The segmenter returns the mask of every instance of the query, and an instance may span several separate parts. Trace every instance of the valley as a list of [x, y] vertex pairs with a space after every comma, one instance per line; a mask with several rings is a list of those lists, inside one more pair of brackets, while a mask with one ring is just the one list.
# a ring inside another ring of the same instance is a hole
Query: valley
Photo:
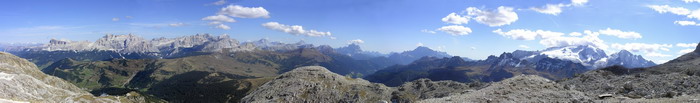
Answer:
[[[212, 46], [218, 48], [201, 49], [201, 47], [212, 47], [209, 42], [220, 42], [210, 35], [199, 35], [180, 37], [173, 40], [197, 40], [195, 38], [210, 38], [199, 41], [204, 43], [174, 42], [168, 43], [193, 44], [188, 46], [159, 47], [160, 52], [150, 52], [156, 49], [136, 49], [125, 53], [129, 46], [114, 50], [87, 49], [49, 50], [45, 48], [68, 47], [74, 42], [63, 42], [42, 46], [12, 47], [9, 52], [27, 59], [40, 67], [40, 72], [60, 78], [96, 96], [105, 95], [125, 96], [130, 93], [137, 93], [171, 102], [256, 102], [260, 100], [320, 102], [357, 102], [382, 101], [417, 102], [423, 100], [434, 102], [447, 97], [465, 95], [477, 91], [483, 91], [490, 87], [497, 85], [503, 81], [515, 78], [534, 78], [551, 84], [545, 85], [559, 88], [568, 88], [577, 91], [569, 92], [554, 92], [545, 95], [559, 95], [575, 93], [578, 99], [562, 99], [553, 101], [581, 101], [598, 101], [594, 95], [612, 93], [615, 97], [640, 98], [671, 98], [685, 94], [695, 94], [695, 92], [682, 90], [644, 87], [645, 83], [659, 83], [650, 81], [627, 84], [631, 81], [662, 80], [639, 78], [660, 78], [656, 75], [673, 80], [679, 80], [674, 78], [686, 78], [679, 82], [689, 89], [697, 85], [694, 74], [699, 71], [687, 66], [693, 65], [698, 54], [690, 53], [664, 64], [657, 66], [652, 62], [623, 50], [611, 55], [590, 46], [576, 46], [552, 48], [540, 51], [526, 51], [518, 50], [511, 53], [506, 52], [498, 56], [490, 56], [484, 60], [473, 60], [432, 50], [426, 47], [419, 47], [413, 50], [399, 53], [383, 54], [362, 50], [357, 44], [351, 44], [345, 47], [335, 48], [326, 45], [316, 46], [302, 42], [291, 44], [262, 40], [251, 42], [245, 42], [231, 46]], [[307, 87], [314, 85], [322, 86], [326, 90], [343, 89], [339, 91], [310, 91], [300, 94], [295, 90], [276, 90], [279, 86], [292, 85], [303, 91], [316, 87]], [[294, 68], [322, 68], [323, 74], [313, 74], [321, 77], [305, 77]], [[126, 39], [108, 39], [114, 37], [120, 37], [124, 35], [106, 35], [102, 40], [117, 40], [109, 43], [129, 44], [130, 39], [124, 42], [115, 42]], [[275, 94], [275, 96], [285, 95], [290, 97], [268, 98], [271, 93], [286, 91], [293, 94]], [[625, 88], [605, 86], [588, 86], [590, 82], [597, 84], [621, 85]], [[331, 93], [350, 93], [339, 97], [324, 97]], [[282, 76], [294, 80], [277, 83]], [[670, 91], [663, 93], [647, 93], [651, 89], [658, 91]], [[539, 99], [514, 98], [513, 101], [522, 99], [540, 101]], [[151, 41], [172, 40], [167, 38], [159, 38]], [[339, 84], [332, 84], [339, 79], [346, 79], [350, 81], [338, 81]], [[215, 38], [224, 38], [229, 41], [237, 40], [221, 36]], [[310, 79], [315, 83], [300, 83]], [[618, 79], [592, 79], [590, 78], [620, 78]], [[92, 42], [79, 42], [81, 46]], [[127, 35], [128, 38], [139, 38], [133, 35]], [[602, 66], [607, 67], [602, 69], [590, 69]], [[355, 88], [358, 86], [369, 86], [369, 88]], [[525, 88], [546, 88], [534, 86]], [[551, 54], [556, 52], [569, 54]], [[526, 81], [524, 85], [533, 85]], [[419, 85], [428, 85], [428, 89]], [[545, 97], [536, 97], [544, 99], [553, 99]], [[679, 70], [667, 68], [684, 68]], [[577, 57], [561, 57], [565, 55]], [[509, 101], [512, 99], [496, 99]], [[627, 78], [634, 75], [635, 79]], [[508, 82], [521, 82], [517, 80]], [[437, 90], [429, 88], [442, 88]], [[378, 93], [367, 93], [371, 91]]]

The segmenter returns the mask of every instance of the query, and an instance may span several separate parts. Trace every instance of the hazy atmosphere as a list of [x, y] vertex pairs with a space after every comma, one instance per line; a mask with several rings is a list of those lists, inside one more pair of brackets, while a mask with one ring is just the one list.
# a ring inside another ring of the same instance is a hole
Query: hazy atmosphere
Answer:
[[295, 0], [275, 1], [263, 0], [229, 0], [225, 1], [205, 0], [186, 1], [170, 0], [135, 0], [101, 1], [79, 0], [58, 1], [48, 0], [44, 1], [22, 0], [0, 4], [0, 21], [1, 43], [47, 43], [49, 39], [87, 40], [92, 41], [106, 34], [135, 34], [145, 38], [174, 37], [204, 33], [215, 35], [227, 34], [241, 41], [250, 41], [266, 38], [270, 40], [292, 43], [302, 40], [308, 43], [338, 47], [357, 41], [366, 50], [386, 53], [410, 50], [418, 46], [424, 46], [451, 54], [477, 59], [484, 59], [489, 55], [497, 55], [502, 52], [519, 50], [540, 50], [550, 47], [570, 45], [594, 45], [607, 51], [628, 50], [657, 62], [662, 63], [690, 51], [696, 42], [697, 38], [688, 38], [696, 35], [700, 30], [695, 22], [700, 20], [699, 2], [691, 0], [641, 0], [616, 0], [612, 1], [564, 0], [444, 0], [427, 2], [422, 0], [357, 0], [351, 1]]
[[270, 103], [274, 102], [289, 103], [486, 103], [514, 102], [537, 103], [607, 103], [611, 102], [674, 103], [699, 102], [700, 93], [700, 0], [2, 0], [0, 4], [0, 92], [0, 102], [121, 103]]

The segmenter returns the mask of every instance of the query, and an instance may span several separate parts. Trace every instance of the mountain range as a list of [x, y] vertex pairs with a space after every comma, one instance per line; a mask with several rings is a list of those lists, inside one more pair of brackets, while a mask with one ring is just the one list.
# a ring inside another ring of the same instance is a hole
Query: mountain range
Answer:
[[577, 74], [585, 72], [594, 68], [618, 65], [626, 66], [630, 68], [644, 67], [656, 65], [652, 62], [647, 60], [638, 55], [634, 55], [625, 50], [623, 50], [610, 56], [606, 55], [604, 51], [591, 46], [573, 46], [549, 48], [541, 51], [527, 51], [517, 50], [511, 53], [504, 53], [499, 56], [489, 56], [486, 60], [468, 61], [461, 60], [461, 57], [441, 58], [433, 57], [425, 57], [410, 64], [406, 65], [399, 65], [386, 68], [366, 77], [368, 81], [383, 83], [389, 86], [397, 86], [405, 82], [416, 80], [422, 78], [428, 78], [432, 80], [451, 80], [463, 82], [487, 82], [498, 81], [518, 75], [523, 74], [539, 75], [546, 78], [557, 80], [571, 77]]
[[[326, 45], [315, 46], [302, 41], [295, 43], [283, 43], [264, 39], [240, 43], [227, 35], [215, 36], [201, 34], [172, 38], [158, 38], [147, 40], [135, 35], [106, 35], [94, 42], [51, 39], [48, 44], [35, 44], [1, 45], [0, 49], [26, 59], [37, 65], [37, 69], [46, 74], [60, 78], [96, 96], [103, 94], [123, 96], [129, 93], [138, 93], [172, 102], [223, 102], [256, 101], [260, 99], [244, 98], [262, 87], [270, 89], [264, 85], [273, 81], [286, 73], [293, 71], [297, 68], [309, 66], [319, 66], [332, 73], [343, 76], [353, 81], [362, 79], [379, 84], [371, 84], [362, 83], [358, 86], [371, 86], [367, 88], [352, 90], [357, 93], [369, 89], [383, 88], [382, 96], [368, 96], [375, 99], [366, 99], [346, 98], [348, 102], [373, 101], [377, 100], [414, 102], [419, 100], [449, 96], [456, 92], [465, 93], [467, 89], [479, 89], [484, 87], [483, 83], [497, 82], [522, 75], [536, 75], [540, 78], [556, 80], [564, 80], [605, 67], [639, 68], [644, 71], [646, 67], [657, 65], [652, 62], [625, 50], [609, 55], [603, 50], [589, 45], [557, 47], [536, 51], [527, 51], [519, 50], [503, 53], [498, 56], [492, 55], [483, 60], [474, 60], [464, 57], [454, 56], [422, 46], [407, 51], [386, 54], [362, 50], [358, 43], [336, 48]], [[421, 83], [459, 86], [455, 87], [435, 85], [447, 90], [457, 90], [453, 92], [435, 91], [405, 83]], [[449, 80], [468, 84], [446, 82], [432, 83], [431, 81]], [[423, 96], [411, 95], [419, 91], [424, 92]], [[264, 95], [277, 90], [268, 90], [259, 95]], [[405, 88], [402, 90], [392, 91], [397, 88]], [[387, 98], [386, 92], [393, 94]], [[314, 94], [314, 96], [323, 96], [323, 94]], [[342, 85], [355, 83], [340, 83]], [[359, 95], [355, 94], [362, 98], [368, 97]]]

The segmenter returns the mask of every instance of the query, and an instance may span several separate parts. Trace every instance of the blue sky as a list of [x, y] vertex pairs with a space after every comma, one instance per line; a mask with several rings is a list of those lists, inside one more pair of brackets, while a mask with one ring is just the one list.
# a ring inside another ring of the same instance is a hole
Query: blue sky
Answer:
[[[384, 52], [398, 52], [414, 49], [418, 44], [456, 55], [482, 60], [488, 56], [516, 50], [540, 50], [554, 46], [581, 45], [596, 45], [611, 54], [625, 48], [656, 62], [663, 62], [674, 58], [695, 47], [684, 44], [699, 42], [700, 22], [700, 1], [693, 0], [463, 0], [263, 0], [84, 0], [9, 0], [0, 2], [0, 41], [5, 43], [28, 42], [47, 43], [50, 38], [93, 41], [106, 34], [135, 34], [146, 38], [165, 37], [175, 37], [200, 33], [209, 33], [215, 35], [227, 34], [241, 41], [251, 41], [263, 38], [290, 43], [302, 40], [318, 45], [344, 46], [353, 40], [362, 40], [361, 47], [366, 50]], [[442, 20], [453, 12], [456, 19]], [[204, 20], [205, 17], [223, 15], [218, 18]], [[297, 25], [304, 29], [295, 29], [293, 25]], [[234, 19], [235, 22], [227, 22], [226, 19]]]

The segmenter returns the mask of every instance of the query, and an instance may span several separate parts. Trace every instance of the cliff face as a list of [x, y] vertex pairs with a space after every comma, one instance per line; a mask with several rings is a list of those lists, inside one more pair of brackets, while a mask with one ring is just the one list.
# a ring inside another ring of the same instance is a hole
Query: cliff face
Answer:
[[19, 102], [23, 101], [30, 102], [122, 102], [145, 101], [145, 98], [138, 97], [138, 93], [129, 93], [126, 99], [113, 96], [108, 96], [96, 97], [87, 92], [82, 90], [74, 85], [59, 78], [47, 75], [43, 73], [32, 63], [24, 59], [15, 56], [8, 53], [0, 52], [0, 93], [0, 101], [6, 101]]
[[75, 51], [73, 52], [82, 51], [91, 51], [95, 50], [102, 51], [112, 51], [124, 54], [136, 53], [145, 54], [161, 54], [166, 56], [176, 54], [180, 52], [189, 52], [193, 51], [202, 52], [220, 52], [224, 50], [237, 51], [251, 51], [257, 48], [251, 45], [239, 46], [239, 42], [236, 40], [229, 37], [228, 35], [212, 36], [208, 34], [199, 34], [190, 36], [186, 36], [174, 38], [165, 38], [163, 37], [150, 40], [147, 40], [139, 36], [130, 34], [126, 35], [117, 35], [107, 34], [94, 42], [82, 41], [58, 40], [54, 39], [50, 40], [48, 44], [41, 46], [34, 46], [16, 47], [8, 48], [9, 51]]

